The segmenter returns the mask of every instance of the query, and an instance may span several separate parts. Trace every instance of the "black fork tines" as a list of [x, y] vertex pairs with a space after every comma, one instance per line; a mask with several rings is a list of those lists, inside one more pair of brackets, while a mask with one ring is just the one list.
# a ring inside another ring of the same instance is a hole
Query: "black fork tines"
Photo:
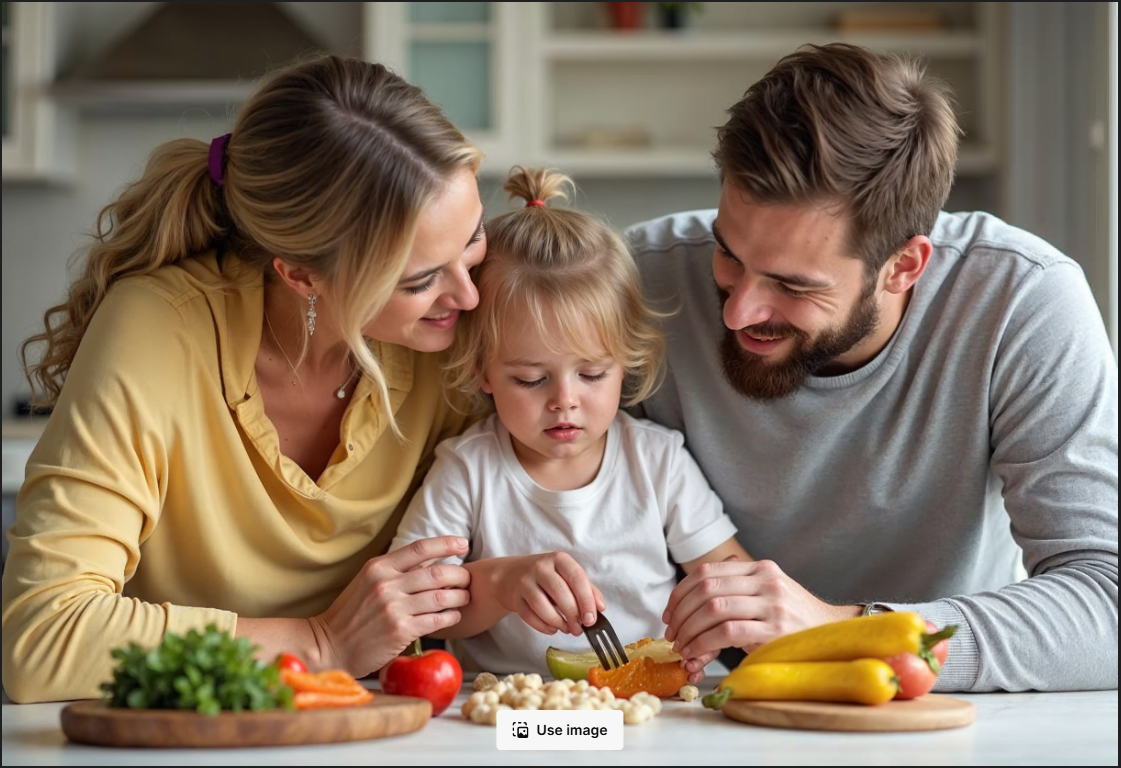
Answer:
[[590, 644], [598, 659], [601, 666], [605, 669], [610, 669], [615, 666], [605, 651], [602, 645], [603, 638], [601, 634], [587, 630], [588, 639]]
[[628, 661], [624, 648], [612, 626], [601, 613], [594, 624], [586, 630], [587, 637], [592, 648], [604, 669], [613, 669], [629, 662]]

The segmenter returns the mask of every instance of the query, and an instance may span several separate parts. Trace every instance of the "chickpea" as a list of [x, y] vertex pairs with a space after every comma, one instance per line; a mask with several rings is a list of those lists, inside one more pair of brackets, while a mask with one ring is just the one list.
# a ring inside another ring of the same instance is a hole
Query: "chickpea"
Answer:
[[[464, 717], [474, 723], [496, 725], [498, 712], [504, 710], [617, 710], [623, 712], [625, 724], [642, 723], [658, 715], [663, 707], [659, 698], [641, 691], [628, 699], [619, 699], [609, 687], [598, 688], [587, 681], [561, 680], [546, 682], [536, 673], [508, 675], [501, 679], [491, 673], [481, 673], [474, 682], [473, 691], [460, 709]], [[694, 700], [700, 694], [694, 686], [684, 686], [681, 695], [684, 700]]]
[[473, 683], [473, 690], [477, 692], [487, 690], [493, 687], [498, 683], [498, 679], [494, 674], [487, 672], [483, 672], [476, 677]]

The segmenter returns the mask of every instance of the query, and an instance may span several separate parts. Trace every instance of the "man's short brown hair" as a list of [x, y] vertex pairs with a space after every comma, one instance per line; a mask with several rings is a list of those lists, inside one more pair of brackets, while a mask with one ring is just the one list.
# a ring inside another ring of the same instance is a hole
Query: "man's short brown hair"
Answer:
[[728, 111], [730, 118], [718, 131], [718, 144], [714, 156], [722, 178], [761, 204], [838, 204], [853, 222], [849, 245], [852, 253], [865, 261], [871, 279], [894, 253], [914, 235], [929, 235], [952, 186], [960, 133], [947, 87], [925, 76], [924, 67], [911, 61], [842, 43], [822, 46], [806, 46], [785, 57]]

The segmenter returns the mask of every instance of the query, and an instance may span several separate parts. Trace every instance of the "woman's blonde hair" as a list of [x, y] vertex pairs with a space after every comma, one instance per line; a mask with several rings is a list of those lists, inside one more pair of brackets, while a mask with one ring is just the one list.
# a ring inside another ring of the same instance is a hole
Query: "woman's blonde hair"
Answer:
[[[101, 211], [82, 274], [71, 284], [67, 300], [46, 310], [45, 330], [22, 343], [21, 356], [29, 382], [43, 392], [39, 404], [55, 403], [85, 330], [110, 289], [120, 279], [146, 274], [226, 243], [249, 268], [268, 275], [274, 256], [320, 274], [332, 288], [332, 315], [337, 318], [353, 357], [380, 392], [393, 431], [398, 431], [388, 404], [388, 389], [378, 361], [365, 342], [361, 330], [385, 306], [406, 264], [420, 213], [459, 169], [477, 170], [482, 155], [420, 91], [380, 64], [326, 54], [286, 67], [268, 76], [239, 111], [226, 147], [224, 184], [217, 185], [208, 171], [208, 142], [183, 138], [162, 144], [152, 154], [143, 175]], [[28, 345], [45, 343], [39, 362], [28, 365]], [[306, 328], [300, 360], [307, 354]]]
[[544, 204], [549, 198], [562, 197], [574, 186], [568, 176], [546, 169], [527, 169], [515, 165], [503, 187], [511, 199], [523, 199], [527, 205], [487, 222], [487, 256], [474, 275], [479, 294], [479, 306], [461, 319], [448, 366], [449, 385], [472, 396], [479, 397], [479, 374], [499, 351], [502, 333], [517, 333], [524, 323], [531, 323], [555, 352], [569, 352], [590, 359], [606, 353], [621, 363], [627, 375], [625, 405], [638, 403], [656, 391], [664, 374], [664, 338], [656, 322], [667, 315], [653, 310], [644, 298], [637, 266], [620, 236], [595, 218], [572, 209], [548, 208]]

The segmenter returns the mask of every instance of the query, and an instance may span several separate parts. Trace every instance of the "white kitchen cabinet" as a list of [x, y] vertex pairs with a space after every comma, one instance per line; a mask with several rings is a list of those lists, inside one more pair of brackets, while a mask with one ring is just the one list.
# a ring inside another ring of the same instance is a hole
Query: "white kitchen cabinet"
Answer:
[[[835, 25], [839, 14], [867, 3], [705, 3], [689, 29], [655, 29], [649, 25], [626, 33], [607, 29], [601, 3], [527, 3], [526, 38], [535, 55], [527, 68], [531, 148], [537, 162], [555, 164], [575, 174], [609, 176], [695, 176], [715, 173], [710, 153], [715, 143], [715, 127], [726, 121], [726, 110], [782, 57], [808, 43], [849, 42], [879, 51], [922, 58], [933, 75], [947, 82], [954, 91], [959, 119], [966, 133], [960, 152], [958, 174], [982, 175], [997, 171], [1000, 160], [997, 118], [1001, 98], [998, 61], [1000, 56], [999, 3], [927, 3], [938, 23], [930, 29], [871, 29], [847, 32]], [[904, 3], [879, 3], [874, 11], [885, 19], [902, 10]]]
[[453, 122], [486, 154], [482, 173], [504, 175], [511, 164], [523, 160], [518, 103], [520, 60], [518, 30], [522, 28], [520, 3], [488, 2], [375, 2], [366, 4], [366, 56], [389, 66], [411, 82], [422, 87], [433, 102], [441, 106]]
[[4, 2], [3, 7], [3, 125], [2, 170], [3, 182], [65, 180], [72, 174], [73, 156], [70, 125], [49, 91], [55, 72], [56, 4], [48, 2]]
[[[932, 28], [890, 28], [844, 31], [834, 24], [839, 14], [852, 9], [868, 10], [867, 3], [706, 3], [687, 29], [655, 29], [652, 17], [658, 3], [642, 3], [647, 18], [636, 30], [611, 30], [605, 3], [549, 2], [543, 3], [367, 3], [367, 56], [390, 65], [423, 88], [489, 155], [483, 173], [503, 173], [513, 163], [552, 165], [578, 177], [702, 177], [715, 173], [711, 157], [716, 127], [726, 119], [725, 110], [782, 57], [804, 44], [843, 41], [926, 60], [931, 73], [951, 85], [966, 135], [959, 154], [959, 176], [988, 176], [998, 173], [1002, 164], [1002, 3], [919, 3], [938, 20]], [[907, 10], [911, 3], [876, 3], [873, 12], [886, 18]]]

